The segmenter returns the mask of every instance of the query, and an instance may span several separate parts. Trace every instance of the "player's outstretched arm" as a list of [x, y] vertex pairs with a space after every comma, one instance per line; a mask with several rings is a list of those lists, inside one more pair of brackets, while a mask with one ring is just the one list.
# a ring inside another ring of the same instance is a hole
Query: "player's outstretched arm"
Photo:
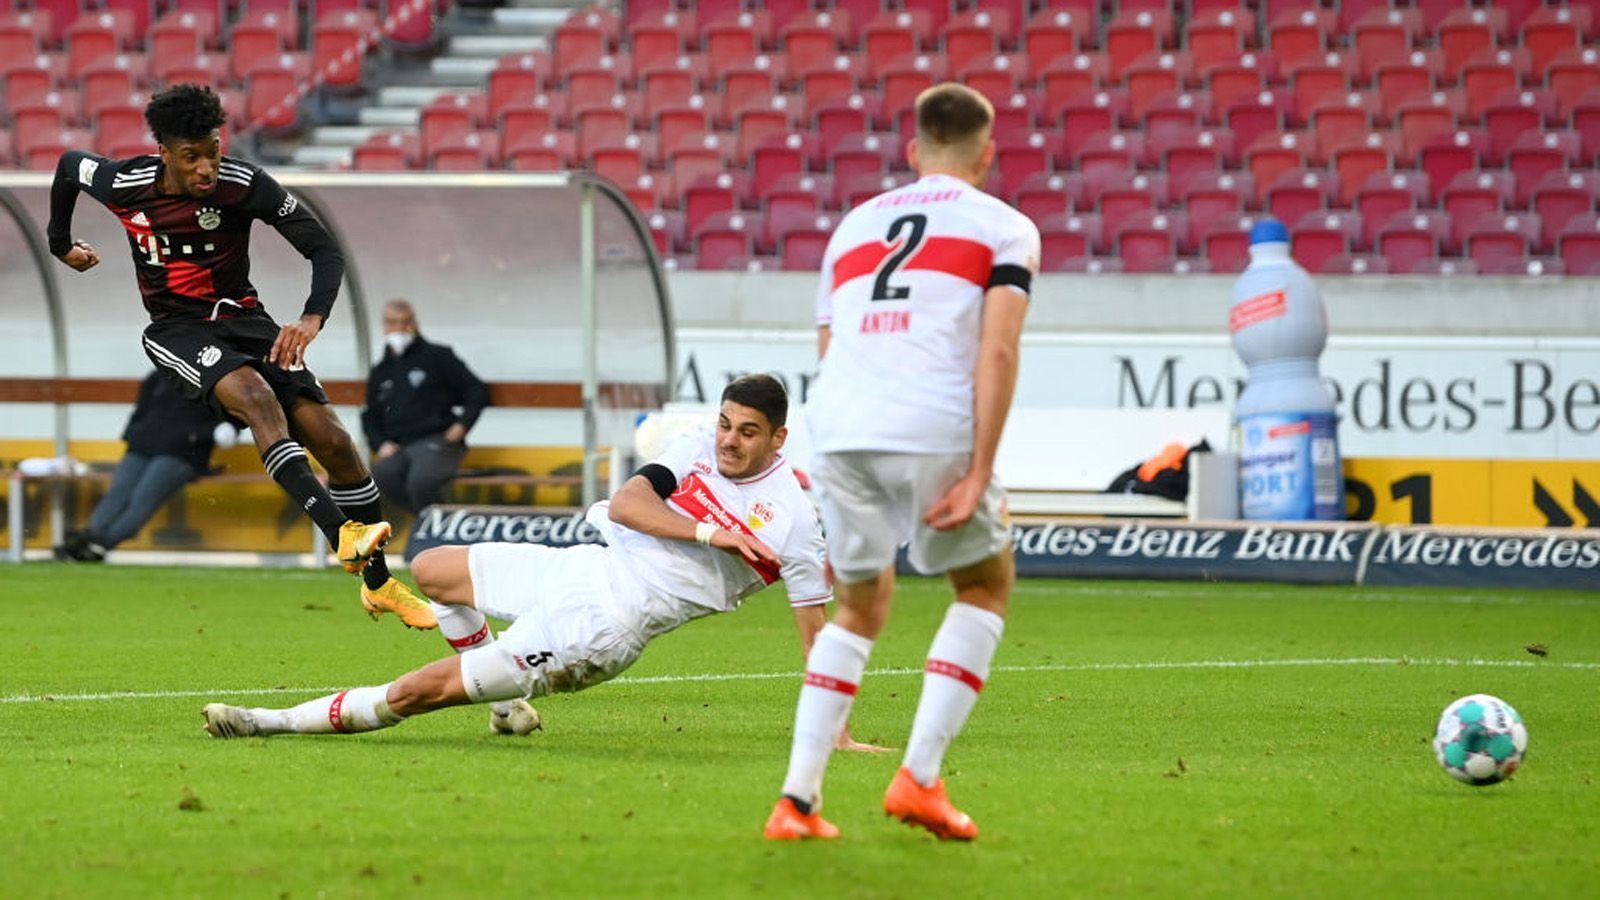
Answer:
[[[68, 151], [60, 157], [51, 188], [50, 203], [51, 216], [46, 229], [50, 253], [76, 271], [86, 271], [99, 263], [99, 257], [92, 245], [85, 241], [76, 241], [71, 238], [71, 223], [79, 189], [95, 191], [97, 180], [106, 181], [101, 176], [101, 167], [110, 160], [80, 151]], [[107, 166], [106, 171], [109, 176], [111, 167]]]
[[741, 556], [753, 564], [762, 562], [777, 563], [777, 554], [756, 538], [724, 529], [707, 526], [675, 511], [666, 504], [665, 499], [677, 485], [670, 469], [659, 464], [648, 464], [628, 480], [610, 500], [608, 514], [611, 521], [636, 531], [666, 539], [701, 542], [720, 550]]

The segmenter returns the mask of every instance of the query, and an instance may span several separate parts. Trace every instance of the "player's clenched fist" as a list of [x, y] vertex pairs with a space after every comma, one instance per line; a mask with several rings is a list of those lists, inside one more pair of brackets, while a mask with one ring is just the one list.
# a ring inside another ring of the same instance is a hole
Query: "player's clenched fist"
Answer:
[[286, 369], [294, 369], [304, 366], [304, 351], [318, 333], [322, 325], [322, 318], [315, 314], [306, 314], [296, 321], [285, 325], [281, 328], [268, 356], [268, 362]]
[[71, 248], [63, 255], [59, 257], [62, 262], [77, 271], [85, 271], [97, 265], [100, 260], [94, 248], [86, 241], [79, 240], [74, 242]]

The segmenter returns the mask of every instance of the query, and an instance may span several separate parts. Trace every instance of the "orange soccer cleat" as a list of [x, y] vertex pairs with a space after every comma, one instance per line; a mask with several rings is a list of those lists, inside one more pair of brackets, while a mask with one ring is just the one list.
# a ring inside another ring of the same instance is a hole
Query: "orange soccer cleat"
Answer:
[[769, 840], [798, 840], [814, 838], [827, 839], [837, 838], [840, 833], [838, 828], [824, 819], [815, 811], [809, 814], [802, 813], [787, 796], [779, 800], [765, 826], [764, 835]]
[[391, 536], [392, 529], [388, 521], [369, 524], [347, 521], [340, 527], [337, 556], [346, 573], [357, 574], [363, 570], [374, 553], [381, 549]]
[[969, 841], [977, 836], [979, 829], [970, 817], [953, 806], [947, 798], [942, 778], [930, 787], [924, 787], [915, 780], [907, 768], [901, 767], [885, 793], [884, 804], [885, 812], [908, 824], [923, 827], [943, 840], [951, 839]]

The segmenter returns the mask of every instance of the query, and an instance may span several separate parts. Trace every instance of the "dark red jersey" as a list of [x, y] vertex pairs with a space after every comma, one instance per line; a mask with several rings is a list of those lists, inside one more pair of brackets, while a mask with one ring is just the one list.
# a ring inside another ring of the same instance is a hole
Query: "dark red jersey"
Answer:
[[161, 188], [163, 166], [159, 156], [149, 155], [117, 160], [72, 150], [61, 157], [52, 191], [52, 215], [48, 230], [51, 252], [60, 257], [71, 248], [71, 211], [78, 191], [89, 194], [116, 215], [126, 231], [144, 304], [153, 320], [206, 317], [237, 312], [224, 300], [248, 310], [262, 303], [250, 279], [249, 238], [254, 220], [272, 225], [313, 263], [312, 292], [304, 310], [327, 317], [343, 273], [343, 260], [333, 239], [316, 219], [272, 177], [252, 163], [226, 156], [221, 158], [215, 189], [205, 199], [164, 193]]

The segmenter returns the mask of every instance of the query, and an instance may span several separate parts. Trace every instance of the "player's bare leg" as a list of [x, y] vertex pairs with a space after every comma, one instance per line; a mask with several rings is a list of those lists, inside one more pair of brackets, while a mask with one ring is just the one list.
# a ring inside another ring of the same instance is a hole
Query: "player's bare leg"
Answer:
[[384, 685], [356, 688], [322, 697], [285, 710], [239, 707], [216, 703], [206, 705], [202, 711], [206, 732], [217, 738], [260, 736], [291, 733], [304, 734], [359, 733], [393, 726], [411, 716], [449, 707], [472, 703], [463, 683], [459, 658], [451, 657], [436, 661]]
[[[329, 473], [328, 492], [351, 520], [359, 522], [384, 522], [379, 491], [354, 442], [330, 406], [300, 396], [288, 408], [289, 425], [293, 433]], [[409, 627], [423, 629], [435, 627], [432, 615], [425, 604], [403, 583], [392, 577], [384, 554], [379, 549], [362, 570], [363, 586], [360, 593], [363, 605], [370, 609], [372, 602], [398, 614], [402, 622]]]
[[999, 554], [948, 574], [956, 596], [929, 650], [923, 687], [903, 765], [885, 793], [885, 811], [909, 824], [921, 826], [943, 839], [971, 840], [978, 835], [977, 824], [948, 801], [940, 774], [944, 754], [969, 717], [987, 676], [1003, 630], [1004, 617], [1015, 576], [1013, 556], [1009, 548]]
[[894, 585], [892, 566], [868, 577], [851, 579], [848, 573], [838, 573], [834, 595], [840, 607], [834, 619], [818, 633], [806, 663], [806, 674], [797, 705], [789, 769], [783, 785], [783, 796], [775, 807], [764, 833], [770, 840], [837, 836], [838, 830], [820, 817], [823, 775], [839, 734], [844, 730], [875, 639], [887, 621]]
[[[441, 634], [458, 654], [494, 643], [494, 636], [484, 615], [476, 608], [469, 562], [469, 548], [464, 546], [446, 546], [429, 549], [418, 555], [412, 565], [412, 574], [424, 595], [432, 600], [431, 611], [439, 625]], [[542, 721], [537, 711], [524, 699], [497, 700], [490, 704], [490, 725], [495, 734], [524, 735], [542, 728]]]
[[213, 388], [217, 401], [230, 415], [244, 422], [250, 429], [267, 472], [312, 519], [333, 546], [339, 547], [342, 562], [349, 571], [358, 571], [389, 536], [389, 524], [378, 519], [364, 525], [350, 520], [312, 471], [304, 449], [291, 435], [289, 421], [274, 392], [260, 373], [250, 366], [241, 366], [221, 378]]

